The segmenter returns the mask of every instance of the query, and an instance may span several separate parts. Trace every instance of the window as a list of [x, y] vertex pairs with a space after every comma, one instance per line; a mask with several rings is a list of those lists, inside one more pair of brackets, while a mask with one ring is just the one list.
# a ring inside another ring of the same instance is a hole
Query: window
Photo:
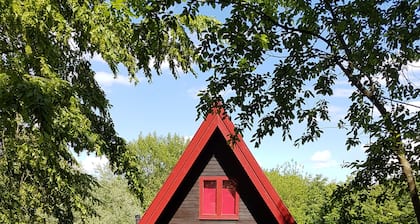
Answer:
[[239, 197], [236, 191], [236, 185], [234, 181], [230, 180], [226, 177], [222, 176], [202, 176], [200, 179], [200, 219], [217, 219], [234, 220], [238, 219], [238, 205]]

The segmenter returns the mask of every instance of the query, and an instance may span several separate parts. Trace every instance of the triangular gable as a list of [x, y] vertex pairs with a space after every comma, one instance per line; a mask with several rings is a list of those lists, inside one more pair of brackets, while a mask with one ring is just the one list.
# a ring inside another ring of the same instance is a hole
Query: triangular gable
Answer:
[[[171, 199], [193, 165], [200, 155], [201, 152], [217, 129], [221, 132], [227, 142], [234, 133], [234, 126], [228, 117], [223, 115], [223, 110], [218, 112], [215, 110], [209, 114], [203, 122], [185, 150], [180, 159], [169, 176], [144, 215], [138, 224], [146, 224], [155, 223]], [[283, 224], [295, 223], [293, 218], [260, 167], [243, 140], [242, 136], [238, 135], [238, 141], [233, 144], [233, 152], [243, 169], [246, 173], [269, 209], [272, 213], [278, 223], [285, 223]]]

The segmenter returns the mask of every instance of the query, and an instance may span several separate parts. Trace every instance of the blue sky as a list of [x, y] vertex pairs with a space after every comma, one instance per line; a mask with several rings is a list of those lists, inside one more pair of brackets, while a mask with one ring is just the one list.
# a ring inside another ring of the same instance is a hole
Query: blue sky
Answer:
[[[135, 140], [141, 133], [145, 135], [153, 132], [159, 135], [176, 134], [187, 137], [193, 137], [203, 119], [196, 120], [197, 113], [195, 108], [199, 100], [197, 96], [198, 91], [206, 86], [206, 74], [202, 74], [196, 77], [190, 74], [183, 74], [178, 79], [174, 79], [167, 68], [163, 64], [163, 76], [153, 76], [152, 83], [148, 83], [139, 73], [140, 81], [137, 85], [130, 83], [123, 69], [115, 80], [105, 62], [99, 56], [94, 56], [91, 61], [96, 74], [95, 78], [103, 88], [112, 106], [111, 113], [116, 129], [120, 136], [129, 141]], [[325, 132], [318, 141], [306, 144], [297, 148], [289, 141], [283, 142], [279, 131], [275, 135], [265, 138], [257, 150], [250, 141], [252, 131], [244, 132], [244, 138], [251, 151], [256, 158], [261, 167], [269, 169], [293, 161], [304, 167], [302, 172], [313, 175], [320, 174], [330, 180], [339, 181], [345, 181], [351, 170], [342, 167], [344, 163], [365, 158], [363, 144], [349, 151], [346, 150], [345, 142], [346, 138], [346, 131], [336, 128], [338, 120], [344, 117], [349, 103], [348, 97], [352, 89], [344, 82], [338, 82], [334, 91], [335, 95], [328, 99], [330, 106], [331, 122], [320, 124]], [[91, 173], [94, 166], [105, 163], [105, 159], [82, 155], [81, 157], [83, 167]], [[408, 69], [407, 73], [418, 86], [420, 85], [420, 63], [416, 63]], [[292, 136], [297, 137], [303, 132], [298, 125], [292, 130]], [[365, 135], [364, 144], [368, 143], [369, 139]], [[420, 106], [420, 101], [412, 103]]]

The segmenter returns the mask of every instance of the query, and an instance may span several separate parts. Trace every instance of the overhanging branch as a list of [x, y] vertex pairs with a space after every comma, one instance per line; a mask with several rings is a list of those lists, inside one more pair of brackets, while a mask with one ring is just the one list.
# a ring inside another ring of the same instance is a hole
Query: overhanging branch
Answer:
[[317, 33], [308, 30], [302, 29], [300, 29], [295, 27], [291, 27], [280, 23], [272, 17], [268, 15], [264, 12], [260, 10], [258, 9], [260, 8], [250, 6], [249, 3], [243, 3], [241, 1], [241, 4], [243, 4], [246, 9], [256, 12], [256, 13], [261, 15], [266, 19], [273, 23], [275, 25], [286, 31], [291, 32], [296, 32], [313, 36], [323, 41], [330, 47], [332, 47], [332, 45], [330, 41], [326, 38]]

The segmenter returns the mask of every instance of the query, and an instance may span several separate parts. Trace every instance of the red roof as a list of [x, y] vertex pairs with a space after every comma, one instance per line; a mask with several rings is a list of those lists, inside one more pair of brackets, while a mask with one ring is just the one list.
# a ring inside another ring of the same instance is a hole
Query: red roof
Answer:
[[[155, 223], [178, 188], [197, 159], [212, 135], [217, 129], [222, 133], [227, 142], [234, 133], [234, 125], [228, 117], [223, 115], [225, 111], [218, 111], [214, 110], [203, 122], [189, 144], [178, 162], [148, 209], [138, 224], [147, 223], [145, 224]], [[295, 223], [293, 218], [262, 170], [248, 148], [240, 135], [237, 140], [231, 147], [240, 164], [255, 187], [263, 200], [276, 219], [278, 223], [285, 223], [283, 224]]]

